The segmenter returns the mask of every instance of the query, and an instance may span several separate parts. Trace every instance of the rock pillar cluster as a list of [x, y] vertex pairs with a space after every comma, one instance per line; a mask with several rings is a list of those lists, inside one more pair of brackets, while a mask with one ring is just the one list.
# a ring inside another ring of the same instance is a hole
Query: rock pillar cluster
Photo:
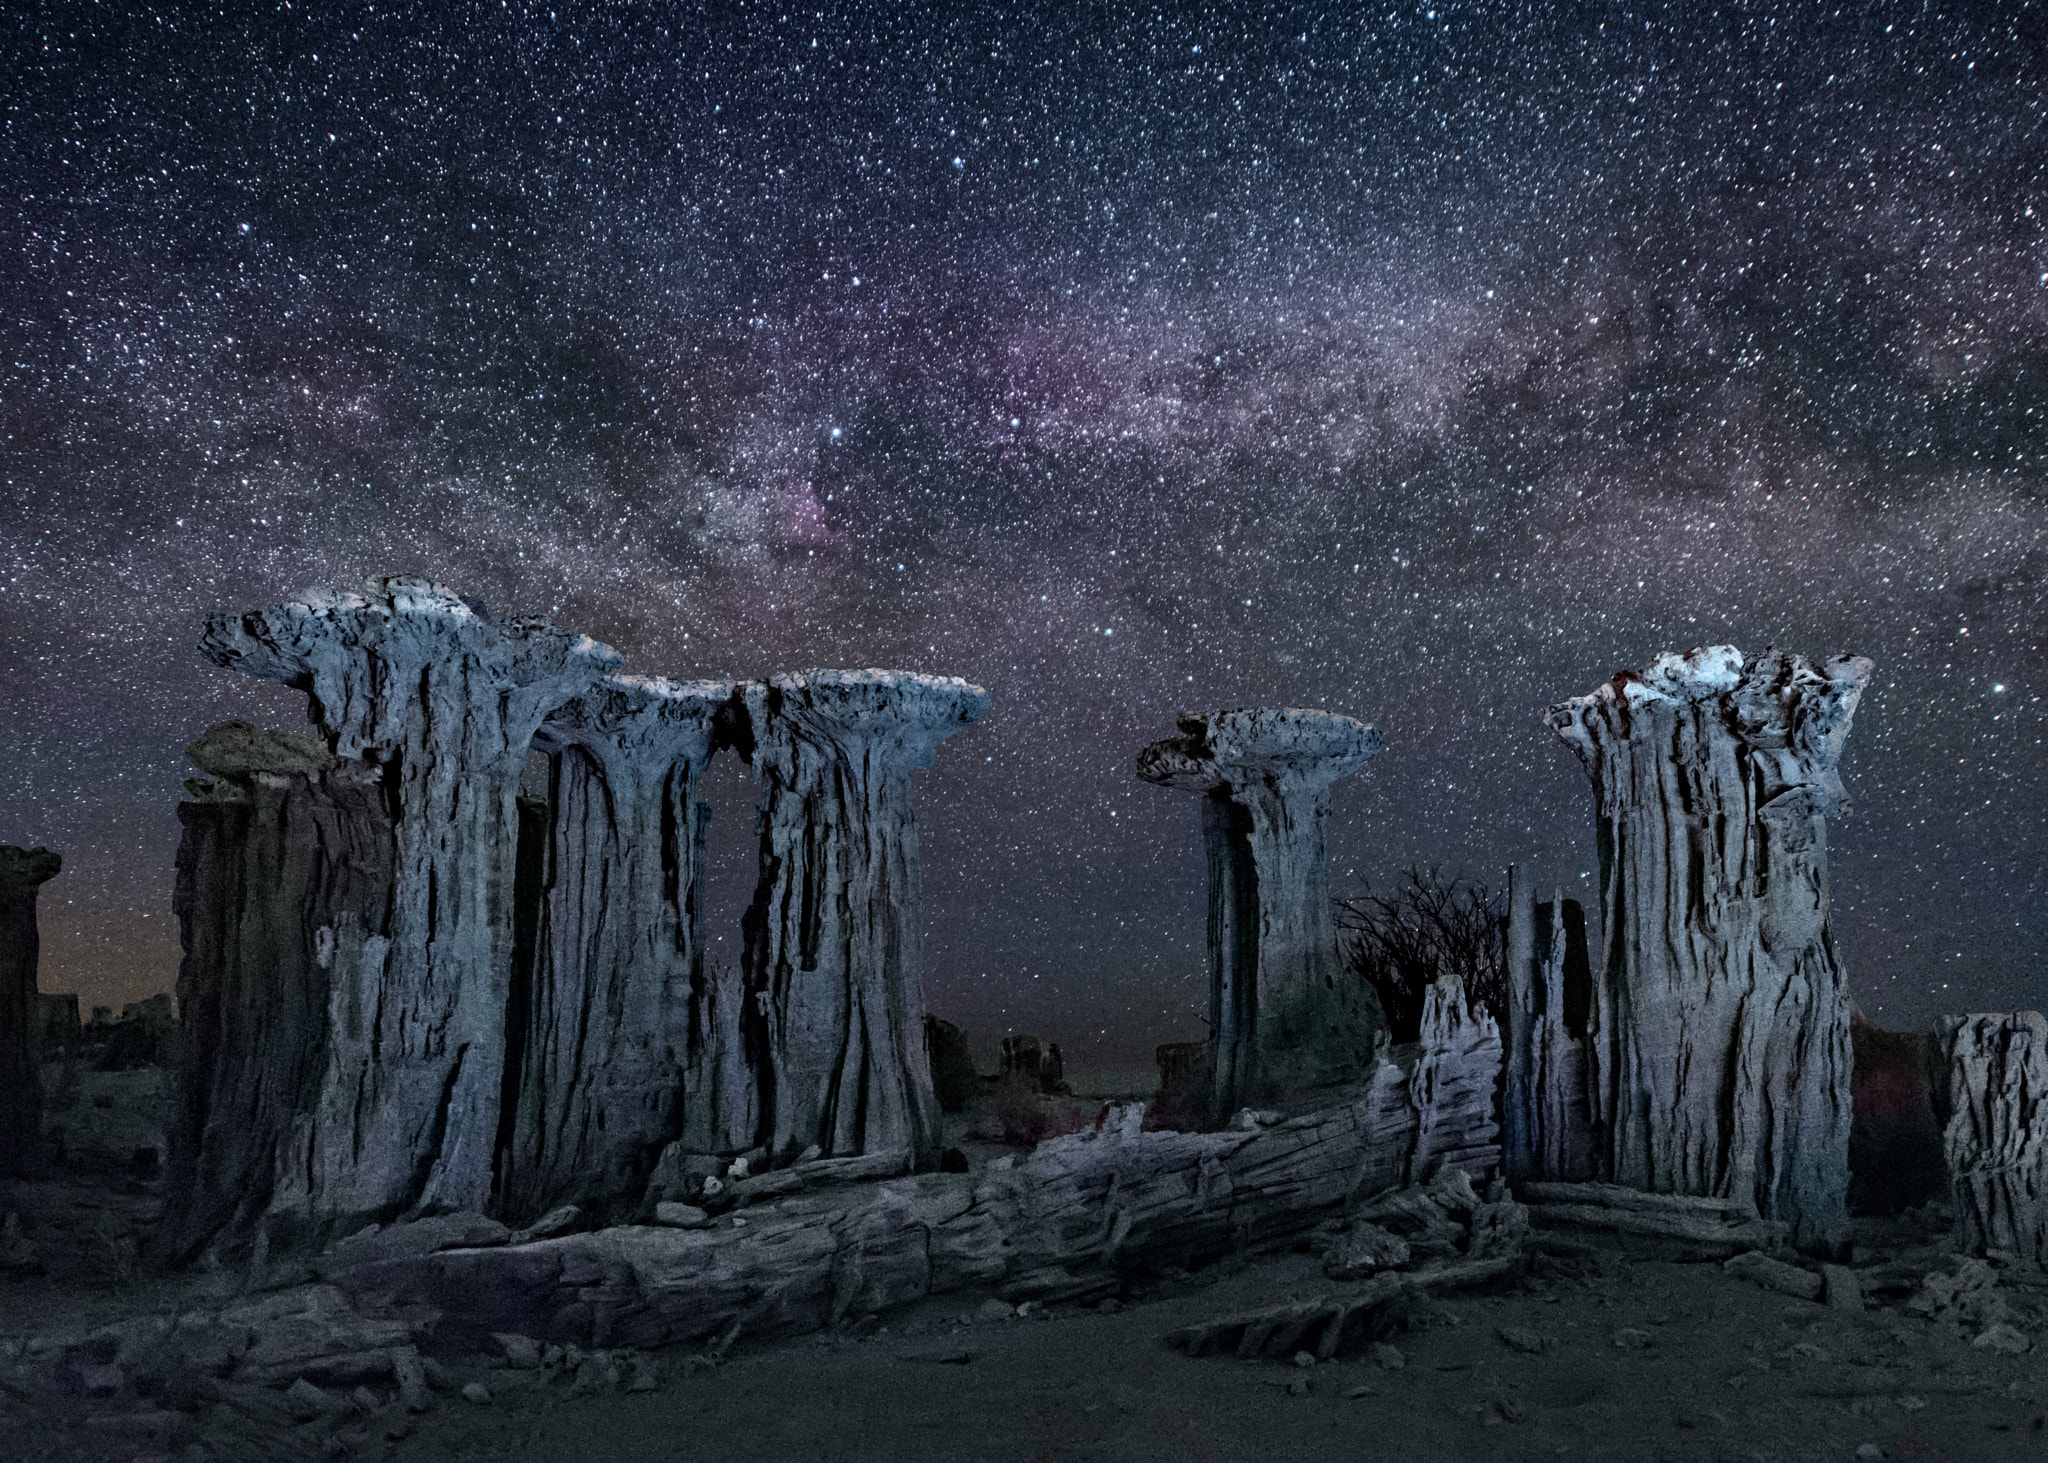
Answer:
[[61, 857], [47, 849], [0, 846], [0, 1178], [29, 1176], [34, 1169], [40, 1140], [41, 1106], [39, 1031], [41, 1023], [37, 983], [39, 940], [36, 906], [40, 886], [61, 872]]
[[[737, 685], [624, 676], [610, 648], [538, 620], [504, 619], [424, 579], [387, 578], [350, 594], [316, 589], [266, 611], [211, 620], [200, 648], [215, 663], [304, 690], [319, 737], [216, 726], [190, 752], [214, 781], [190, 783], [177, 885], [188, 1035], [160, 1249], [177, 1259], [214, 1248], [299, 1247], [371, 1222], [473, 1210], [525, 1225], [568, 1203], [594, 1221], [628, 1217], [665, 1153], [895, 1153], [937, 1159], [936, 1105], [924, 1051], [918, 862], [908, 774], [986, 707], [986, 694], [961, 682], [886, 671], [814, 672]], [[748, 758], [760, 772], [762, 863], [743, 972], [707, 972], [699, 927], [705, 822], [697, 778], [721, 746]]]
[[1596, 1135], [1593, 1128], [1586, 1039], [1593, 988], [1582, 906], [1558, 893], [1544, 905], [1518, 895], [1511, 904], [1506, 949], [1509, 1003], [1502, 1137], [1507, 1173], [1512, 1180], [1583, 1182], [1596, 1177]]
[[920, 1167], [935, 1161], [940, 1149], [939, 1109], [924, 1052], [920, 870], [909, 774], [933, 763], [939, 742], [976, 721], [987, 710], [987, 693], [961, 680], [890, 671], [814, 671], [746, 684], [741, 688], [760, 791], [760, 883], [745, 922], [746, 1017], [760, 1058], [764, 1140], [774, 1158], [791, 1157], [812, 1146], [831, 1156], [906, 1150]]
[[2038, 1011], [2005, 1015], [1977, 1015], [1942, 1018], [1934, 1026], [1937, 1112], [1944, 1115], [1943, 1142], [1958, 1223], [1958, 1246], [1972, 1253], [2000, 1252], [2034, 1264], [2048, 1264], [2048, 1018]]
[[1309, 709], [1260, 709], [1180, 716], [1181, 735], [1149, 746], [1137, 756], [1136, 773], [1147, 781], [1201, 792], [1203, 833], [1208, 857], [1210, 1010], [1206, 1120], [1214, 1123], [1241, 1107], [1294, 1106], [1314, 1101], [1317, 1090], [1361, 1080], [1372, 1070], [1374, 1042], [1385, 1026], [1375, 994], [1363, 982], [1348, 978], [1337, 949], [1327, 869], [1326, 832], [1332, 784], [1363, 766], [1385, 743], [1379, 731], [1350, 717]]
[[1872, 662], [1847, 656], [1821, 662], [1774, 651], [1746, 659], [1731, 646], [1661, 656], [1641, 673], [1622, 672], [1593, 694], [1551, 707], [1545, 720], [1582, 760], [1593, 783], [1601, 870], [1602, 949], [1596, 972], [1591, 1046], [1600, 1168], [1616, 1183], [1647, 1190], [1735, 1199], [1792, 1226], [1796, 1243], [1813, 1251], [1838, 1251], [1846, 1242], [1847, 1157], [1851, 1118], [1849, 1003], [1831, 929], [1825, 820], [1846, 805], [1836, 766]]
[[371, 580], [362, 592], [310, 591], [271, 610], [210, 620], [200, 648], [216, 664], [306, 691], [312, 717], [334, 755], [375, 768], [392, 811], [393, 898], [363, 970], [327, 1023], [328, 1043], [303, 1151], [304, 1203], [315, 1220], [389, 1219], [402, 1214], [485, 1209], [491, 1202], [500, 1108], [506, 1083], [506, 1018], [512, 957], [512, 874], [519, 825], [515, 802], [528, 751], [545, 715], [621, 664], [611, 648], [538, 620], [493, 618], [482, 606], [421, 579]]

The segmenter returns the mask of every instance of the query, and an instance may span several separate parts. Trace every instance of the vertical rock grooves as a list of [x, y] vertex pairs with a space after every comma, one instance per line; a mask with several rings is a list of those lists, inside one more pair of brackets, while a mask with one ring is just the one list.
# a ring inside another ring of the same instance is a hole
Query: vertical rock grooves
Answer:
[[1766, 1218], [1787, 1220], [1804, 1249], [1838, 1251], [1846, 1242], [1847, 1149], [1851, 1115], [1848, 999], [1830, 928], [1825, 819], [1846, 805], [1836, 766], [1872, 663], [1847, 656], [1820, 662], [1771, 650], [1747, 660], [1731, 646], [1661, 656], [1641, 673], [1621, 672], [1595, 693], [1551, 707], [1545, 720], [1581, 759], [1593, 781], [1601, 858], [1603, 947], [1597, 973], [1592, 1055], [1603, 1170], [1616, 1182], [1647, 1190], [1741, 1199]]
[[908, 1148], [921, 1166], [937, 1159], [940, 1118], [923, 1049], [921, 881], [909, 773], [934, 762], [939, 742], [977, 720], [987, 708], [987, 692], [960, 680], [885, 670], [819, 670], [743, 684], [746, 727], [730, 737], [736, 747], [750, 739], [759, 786], [760, 883], [745, 922], [746, 1027], [762, 1084], [762, 1136], [774, 1157], [785, 1158], [812, 1146], [841, 1156]]
[[1507, 1063], [1503, 1102], [1503, 1139], [1508, 1176], [1515, 1180], [1585, 1182], [1597, 1176], [1597, 1140], [1592, 1121], [1586, 1038], [1593, 988], [1582, 907], [1558, 893], [1545, 905], [1519, 895], [1510, 910], [1507, 949], [1509, 996]]
[[1242, 1106], [1312, 1104], [1318, 1088], [1362, 1080], [1371, 1072], [1374, 1041], [1385, 1025], [1375, 995], [1364, 983], [1348, 977], [1337, 951], [1327, 873], [1326, 830], [1332, 783], [1362, 767], [1385, 743], [1379, 731], [1349, 717], [1316, 710], [1268, 709], [1180, 715], [1181, 736], [1152, 744], [1138, 755], [1135, 771], [1150, 782], [1200, 791], [1209, 888], [1210, 1050], [1206, 1119], [1213, 1124]]
[[61, 871], [62, 858], [44, 847], [30, 850], [0, 845], [0, 1178], [30, 1178], [36, 1165], [40, 1141], [41, 1101], [37, 972], [40, 948], [36, 909], [39, 887]]
[[696, 782], [713, 749], [713, 716], [733, 692], [730, 682], [685, 682], [613, 674], [548, 715], [533, 743], [550, 761], [538, 908], [519, 913], [535, 925], [530, 960], [516, 974], [507, 1050], [518, 1054], [517, 1095], [499, 1161], [498, 1213], [510, 1223], [525, 1223], [563, 1203], [578, 1203], [599, 1214], [637, 1202], [662, 1147], [681, 1132], [680, 1104], [699, 1097], [685, 1088], [702, 945], [695, 918], [702, 821]]
[[[536, 619], [494, 619], [481, 606], [423, 579], [368, 580], [360, 593], [312, 589], [273, 609], [210, 620], [200, 648], [216, 664], [302, 689], [333, 755], [375, 768], [389, 780], [394, 871], [388, 925], [364, 943], [358, 967], [334, 983], [329, 1046], [302, 1129], [304, 1189], [274, 1197], [273, 1210], [295, 1211], [314, 1224], [484, 1207], [489, 1204], [498, 1136], [513, 937], [512, 898], [518, 827], [515, 799], [529, 745], [547, 712], [583, 693], [620, 662], [609, 648]], [[436, 1120], [447, 1087], [446, 1125]]]
[[2025, 1262], [2048, 1265], [2048, 1018], [2038, 1011], [2012, 1014], [1945, 1017], [1935, 1022], [1932, 1039], [1938, 1067], [1934, 1083], [1958, 1222], [1958, 1245], [1973, 1253], [1999, 1251]]
[[178, 1104], [170, 1124], [166, 1200], [156, 1244], [171, 1259], [185, 1259], [214, 1244], [235, 1251], [251, 1243], [271, 1206], [283, 1199], [284, 1218], [270, 1243], [292, 1243], [310, 1220], [315, 1103], [330, 1062], [375, 1063], [360, 1041], [388, 943], [395, 862], [394, 830], [376, 767], [335, 756], [321, 740], [229, 722], [215, 726], [187, 750], [192, 762], [217, 780], [187, 782], [174, 899], [183, 950], [178, 986], [183, 1038]]

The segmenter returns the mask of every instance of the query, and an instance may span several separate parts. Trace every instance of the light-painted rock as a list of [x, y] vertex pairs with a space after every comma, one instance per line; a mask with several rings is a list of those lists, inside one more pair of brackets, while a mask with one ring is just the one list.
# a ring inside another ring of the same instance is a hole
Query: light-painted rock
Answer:
[[702, 958], [699, 913], [704, 830], [710, 812], [697, 795], [697, 779], [713, 753], [715, 718], [733, 694], [731, 682], [687, 682], [614, 674], [548, 713], [533, 742], [548, 759], [547, 775], [521, 797], [522, 847], [510, 1038], [519, 1054], [515, 1115], [499, 1165], [497, 1212], [515, 1224], [569, 1203], [606, 1217], [637, 1205], [665, 1145], [683, 1135], [685, 1102], [702, 1106], [701, 1139], [714, 1149], [751, 1143], [758, 1101], [735, 1031], [724, 1032], [720, 1019], [739, 999], [735, 989], [720, 1000]]
[[[279, 884], [268, 917], [287, 938], [303, 939], [326, 980], [318, 1050], [296, 1055], [309, 1069], [286, 1130], [262, 1135], [279, 1149], [263, 1207], [303, 1229], [326, 1232], [397, 1212], [488, 1208], [499, 1134], [514, 937], [512, 901], [518, 822], [515, 800], [531, 742], [546, 715], [620, 665], [616, 651], [539, 620], [495, 618], [480, 605], [421, 578], [368, 580], [360, 591], [310, 590], [268, 610], [210, 618], [199, 648], [215, 664], [306, 691], [312, 717], [336, 762], [371, 770], [389, 819], [390, 899], [355, 930], [310, 922], [304, 905], [325, 899], [316, 886]], [[220, 1016], [231, 1046], [249, 1045], [262, 1018], [224, 1000]], [[195, 875], [190, 889], [202, 908], [238, 909], [232, 891]], [[264, 917], [253, 900], [222, 922], [237, 931]], [[245, 866], [225, 834], [223, 869]], [[214, 1181], [203, 1168], [198, 1191], [212, 1203]], [[231, 1122], [217, 1101], [207, 1122]]]
[[813, 1145], [832, 1157], [906, 1149], [921, 1168], [937, 1161], [941, 1116], [924, 1050], [921, 879], [910, 773], [935, 762], [939, 744], [986, 713], [988, 693], [964, 681], [890, 670], [816, 670], [743, 684], [746, 726], [732, 735], [735, 747], [748, 751], [760, 785], [760, 883], [745, 921], [744, 966], [753, 1049], [761, 1052], [761, 1136], [775, 1157], [787, 1160]]
[[1614, 1182], [1643, 1189], [1744, 1199], [1765, 1219], [1786, 1221], [1801, 1248], [1836, 1254], [1847, 1246], [1847, 1157], [1851, 1117], [1849, 1003], [1830, 925], [1826, 820], [1847, 804], [1836, 766], [1872, 663], [1852, 656], [1818, 662], [1772, 650], [1748, 659], [1731, 646], [1657, 657], [1643, 672], [1622, 672], [1593, 694], [1551, 707], [1545, 720], [1582, 760], [1594, 786], [1601, 865], [1603, 945], [1592, 1008], [1595, 1119], [1605, 1136], [1599, 1167]]
[[1509, 1004], [1504, 1042], [1507, 1054], [1502, 1120], [1506, 1172], [1511, 1179], [1577, 1182], [1592, 1180], [1598, 1172], [1586, 1038], [1593, 992], [1583, 910], [1577, 901], [1564, 899], [1560, 890], [1544, 905], [1519, 892], [1511, 903], [1506, 945]]

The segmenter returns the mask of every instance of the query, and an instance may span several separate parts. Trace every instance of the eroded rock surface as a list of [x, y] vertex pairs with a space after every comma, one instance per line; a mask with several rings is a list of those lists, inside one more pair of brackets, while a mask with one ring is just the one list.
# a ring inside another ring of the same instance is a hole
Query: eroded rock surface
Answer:
[[724, 1050], [702, 964], [698, 900], [706, 810], [697, 798], [697, 778], [712, 754], [714, 716], [732, 694], [732, 684], [613, 675], [547, 715], [533, 743], [550, 761], [537, 847], [526, 852], [544, 865], [515, 955], [511, 1015], [517, 1096], [500, 1162], [497, 1213], [520, 1224], [572, 1202], [600, 1213], [637, 1202], [664, 1145], [680, 1135], [684, 1102], [708, 1107], [702, 1125], [713, 1142], [731, 1125], [750, 1141], [756, 1101], [739, 1052]]
[[27, 1177], [33, 1170], [38, 1152], [41, 1117], [39, 1038], [41, 1011], [36, 987], [40, 945], [36, 909], [39, 887], [61, 871], [61, 856], [45, 848], [26, 849], [0, 845], [0, 1177]]
[[986, 712], [988, 693], [962, 680], [883, 670], [822, 670], [745, 683], [746, 735], [760, 787], [760, 884], [745, 921], [746, 1019], [759, 1055], [764, 1141], [778, 1160], [815, 1145], [826, 1155], [846, 1156], [904, 1147], [922, 1168], [939, 1156], [940, 1116], [923, 1042], [921, 879], [909, 774], [934, 762], [939, 743]]
[[370, 579], [360, 591], [310, 590], [272, 609], [210, 619], [200, 647], [216, 664], [306, 691], [311, 715], [334, 757], [372, 769], [392, 818], [392, 900], [383, 925], [365, 938], [356, 969], [333, 991], [323, 1050], [288, 1167], [297, 1191], [273, 1199], [321, 1223], [488, 1206], [504, 1091], [518, 787], [531, 741], [548, 712], [588, 690], [621, 662], [614, 650], [537, 619], [496, 619], [481, 606], [424, 579]]
[[1768, 1218], [1788, 1220], [1801, 1247], [1834, 1251], [1846, 1242], [1847, 1153], [1851, 1121], [1849, 1003], [1831, 931], [1825, 820], [1847, 803], [1836, 767], [1872, 662], [1848, 656], [1821, 662], [1772, 650], [1747, 659], [1731, 646], [1661, 656], [1641, 673], [1621, 672], [1594, 694], [1552, 706], [1545, 720], [1583, 761], [1595, 788], [1605, 941], [1596, 974], [1593, 1056], [1602, 1168], [1615, 1182], [1647, 1190], [1740, 1198]]
[[1998, 1252], [2025, 1261], [2048, 1265], [2048, 1018], [2039, 1012], [1941, 1018], [1934, 1025], [1934, 1042], [1945, 1080], [1938, 1101], [1944, 1120], [1943, 1138], [1957, 1214], [1957, 1246], [1971, 1253]]
[[1371, 1071], [1373, 1043], [1385, 1024], [1371, 988], [1348, 975], [1337, 951], [1327, 871], [1326, 832], [1332, 784], [1363, 766], [1385, 743], [1379, 731], [1350, 717], [1309, 709], [1264, 709], [1181, 715], [1181, 735], [1149, 746], [1137, 756], [1136, 773], [1150, 782], [1200, 791], [1209, 888], [1210, 1044], [1207, 1109], [1211, 1122], [1242, 1105], [1313, 1103], [1319, 1089], [1359, 1080]]
[[357, 759], [335, 757], [320, 739], [230, 722], [213, 727], [187, 750], [191, 760], [218, 780], [187, 782], [173, 901], [183, 949], [178, 985], [182, 1025], [179, 1074], [170, 1127], [166, 1203], [156, 1242], [169, 1259], [186, 1259], [213, 1244], [235, 1251], [250, 1245], [275, 1204], [288, 1216], [284, 1228], [311, 1223], [313, 1202], [300, 1166], [316, 1141], [312, 1106], [332, 1057], [334, 1021], [351, 1021], [374, 994], [386, 956], [395, 859], [394, 831], [378, 768]]
[[1592, 980], [1582, 906], [1558, 893], [1545, 905], [1519, 898], [1510, 911], [1507, 950], [1509, 1000], [1506, 1077], [1503, 1098], [1503, 1139], [1508, 1174], [1513, 1180], [1586, 1181], [1596, 1175], [1596, 1137], [1592, 1124], [1586, 1037], [1592, 997]]

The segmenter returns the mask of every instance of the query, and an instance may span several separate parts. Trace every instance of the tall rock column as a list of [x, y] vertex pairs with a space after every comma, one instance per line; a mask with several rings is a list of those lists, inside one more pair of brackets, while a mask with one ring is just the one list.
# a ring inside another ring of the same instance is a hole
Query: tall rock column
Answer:
[[1582, 906], [1557, 894], [1546, 904], [1536, 904], [1530, 896], [1516, 894], [1510, 909], [1506, 949], [1509, 1003], [1505, 1084], [1503, 1094], [1503, 1142], [1507, 1175], [1514, 1180], [1582, 1182], [1596, 1177], [1595, 1136], [1591, 1120], [1585, 1035], [1592, 999], [1592, 981]]
[[302, 1174], [315, 1136], [315, 1111], [331, 1050], [330, 1013], [358, 1008], [386, 962], [394, 861], [393, 825], [378, 768], [357, 759], [337, 759], [321, 739], [228, 722], [209, 728], [186, 755], [214, 780], [187, 781], [173, 903], [184, 949], [177, 986], [183, 1035], [179, 1081], [171, 1120], [165, 1204], [155, 1241], [164, 1258], [181, 1262], [209, 1249], [243, 1252], [263, 1233], [267, 1243], [285, 1249], [320, 1238]]
[[[498, 1212], [509, 1223], [529, 1222], [559, 1204], [574, 1202], [606, 1212], [637, 1201], [663, 1146], [679, 1134], [682, 1103], [739, 1105], [743, 1122], [751, 1115], [752, 1093], [717, 1091], [716, 1030], [703, 992], [698, 907], [703, 821], [696, 783], [713, 750], [713, 716], [732, 694], [732, 684], [614, 675], [547, 715], [533, 744], [551, 760], [536, 927], [514, 966], [510, 1082], [518, 1094], [506, 1112], [506, 1146], [500, 1157]], [[683, 1079], [694, 1057], [712, 1084], [708, 1091], [687, 1090]]]
[[393, 823], [394, 888], [384, 928], [347, 985], [337, 984], [330, 1004], [325, 1061], [292, 1175], [296, 1190], [276, 1198], [320, 1223], [485, 1208], [490, 1202], [505, 1071], [518, 787], [531, 741], [549, 711], [586, 691], [621, 662], [612, 649], [539, 620], [493, 618], [483, 607], [421, 578], [368, 580], [361, 592], [311, 590], [269, 610], [210, 619], [200, 649], [217, 664], [306, 691], [311, 715], [335, 756], [375, 767]]
[[40, 886], [61, 871], [61, 856], [44, 848], [28, 850], [0, 845], [0, 1177], [30, 1177], [40, 1142], [41, 1103], [39, 1038], [40, 1020], [37, 981], [39, 945], [36, 905]]
[[1317, 1088], [1365, 1079], [1373, 1070], [1372, 1053], [1385, 1021], [1371, 988], [1347, 972], [1337, 950], [1327, 867], [1326, 829], [1333, 783], [1363, 766], [1385, 743], [1377, 729], [1349, 717], [1311, 709], [1268, 709], [1180, 715], [1181, 736], [1153, 744], [1139, 754], [1135, 771], [1149, 782], [1202, 791], [1202, 825], [1208, 859], [1208, 942], [1210, 1009], [1207, 1121], [1214, 1123], [1243, 1105], [1290, 1105], [1309, 1100]]
[[1934, 1025], [1936, 1106], [1944, 1121], [1943, 1139], [1958, 1220], [1957, 1243], [1971, 1253], [1999, 1250], [2036, 1264], [2048, 1264], [2048, 1018], [2039, 1012], [1940, 1018]]
[[919, 1167], [936, 1161], [941, 1123], [923, 1042], [921, 877], [909, 773], [934, 762], [938, 743], [981, 718], [988, 693], [959, 679], [880, 670], [819, 670], [745, 683], [744, 698], [760, 792], [760, 884], [745, 921], [744, 967], [751, 1008], [747, 1012], [761, 1074], [765, 1142], [778, 1160], [815, 1145], [830, 1156], [905, 1150]]
[[1819, 662], [1773, 650], [1747, 660], [1731, 646], [1661, 656], [1641, 673], [1621, 672], [1594, 694], [1552, 706], [1545, 719], [1585, 764], [1595, 791], [1604, 934], [1596, 981], [1592, 1051], [1603, 1166], [1615, 1182], [1641, 1189], [1739, 1199], [1792, 1226], [1795, 1242], [1812, 1251], [1838, 1251], [1846, 1244], [1847, 1155], [1852, 1113], [1849, 1003], [1831, 932], [1825, 819], [1847, 805], [1836, 767], [1872, 663], [1847, 656]]

